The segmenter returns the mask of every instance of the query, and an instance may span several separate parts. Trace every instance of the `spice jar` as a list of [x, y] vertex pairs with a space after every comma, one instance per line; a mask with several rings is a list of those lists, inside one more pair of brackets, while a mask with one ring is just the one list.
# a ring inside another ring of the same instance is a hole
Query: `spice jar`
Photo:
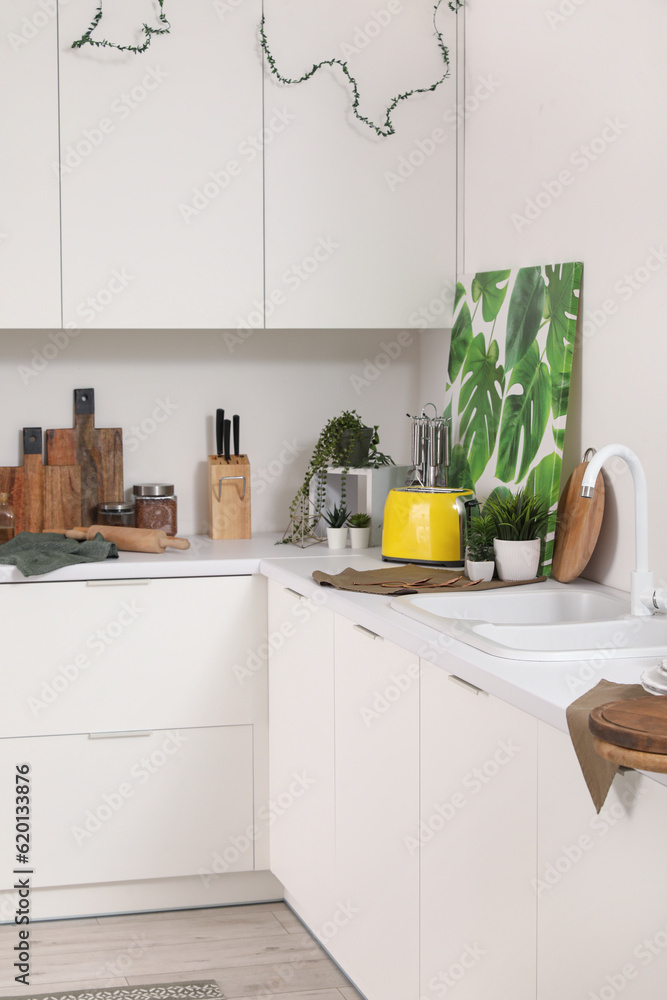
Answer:
[[98, 524], [104, 526], [116, 526], [135, 527], [135, 507], [134, 503], [124, 502], [102, 502], [97, 505], [97, 509], [96, 516]]
[[9, 504], [9, 495], [6, 493], [0, 493], [0, 545], [14, 538], [15, 534], [15, 518], [13, 509]]
[[169, 535], [177, 535], [177, 498], [174, 494], [174, 484], [154, 484], [139, 484], [133, 486], [133, 493], [135, 500], [135, 523], [137, 528], [159, 529], [163, 530]]

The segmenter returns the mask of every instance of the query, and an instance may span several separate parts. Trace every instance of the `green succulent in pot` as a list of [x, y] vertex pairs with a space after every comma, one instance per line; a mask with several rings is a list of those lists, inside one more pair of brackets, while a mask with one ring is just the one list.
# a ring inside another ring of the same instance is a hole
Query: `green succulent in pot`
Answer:
[[327, 509], [322, 516], [329, 527], [336, 528], [342, 528], [347, 524], [348, 516], [348, 511], [344, 505], [339, 506], [335, 505], [332, 510]]
[[348, 521], [349, 526], [355, 528], [364, 528], [369, 526], [371, 522], [370, 514], [359, 512], [358, 513], [354, 513], [349, 516]]
[[547, 531], [550, 508], [550, 498], [541, 492], [533, 493], [524, 488], [507, 495], [494, 495], [489, 498], [483, 508], [483, 513], [494, 525], [495, 537], [502, 540], [526, 540], [543, 539]]
[[466, 557], [471, 562], [485, 562], [494, 560], [494, 540], [496, 536], [495, 521], [488, 515], [477, 515], [472, 518], [468, 525], [466, 532]]

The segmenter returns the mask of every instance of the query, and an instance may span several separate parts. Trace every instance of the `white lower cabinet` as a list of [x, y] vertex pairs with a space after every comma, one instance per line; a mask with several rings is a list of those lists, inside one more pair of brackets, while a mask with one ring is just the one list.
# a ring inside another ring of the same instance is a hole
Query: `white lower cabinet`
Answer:
[[537, 876], [533, 883], [538, 911], [538, 1000], [562, 1000], [566, 997], [587, 1000], [655, 1000], [664, 996], [667, 971], [667, 870], [664, 843], [667, 826], [667, 794], [658, 782], [635, 771], [617, 775], [600, 813], [596, 813], [568, 735], [539, 723], [539, 828]]
[[419, 856], [405, 842], [417, 829], [419, 814], [419, 660], [414, 655], [339, 616], [335, 623], [336, 888], [323, 942], [368, 1000], [417, 1000], [419, 987]]
[[[410, 829], [410, 850], [421, 855], [421, 1000], [455, 995], [458, 1000], [535, 1000], [535, 898], [531, 882], [535, 869], [536, 821], [536, 721], [525, 713], [477, 689], [428, 662], [422, 660], [421, 687], [421, 812], [419, 824]], [[572, 993], [562, 993], [560, 999], [576, 996]]]
[[[16, 766], [29, 762], [33, 840], [30, 855], [33, 887], [72, 885], [194, 875], [201, 869], [210, 869], [216, 856], [225, 856], [227, 846], [239, 842], [253, 822], [253, 779], [252, 726], [239, 726], [129, 733], [0, 740], [0, 772], [4, 789], [13, 785]], [[4, 858], [13, 857], [14, 817], [4, 809], [1, 840]], [[245, 852], [236, 852], [230, 871], [253, 870], [253, 845]], [[9, 890], [11, 881], [1, 887]]]

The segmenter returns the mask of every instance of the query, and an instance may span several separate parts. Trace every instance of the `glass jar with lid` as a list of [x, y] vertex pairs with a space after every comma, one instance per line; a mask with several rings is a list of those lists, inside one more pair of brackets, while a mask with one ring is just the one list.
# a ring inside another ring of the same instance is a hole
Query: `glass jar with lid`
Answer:
[[135, 527], [135, 505], [131, 502], [102, 502], [97, 505], [96, 517], [98, 525], [107, 526], [116, 526]]
[[174, 493], [174, 484], [154, 483], [149, 484], [138, 484], [133, 486], [133, 491], [135, 506], [135, 524], [137, 528], [158, 529], [164, 530], [168, 535], [177, 535], [177, 498]]

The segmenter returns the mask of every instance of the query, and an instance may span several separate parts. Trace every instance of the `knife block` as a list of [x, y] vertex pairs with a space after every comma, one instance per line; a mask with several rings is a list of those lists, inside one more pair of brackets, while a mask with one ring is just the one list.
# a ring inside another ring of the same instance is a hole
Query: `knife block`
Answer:
[[213, 539], [251, 539], [251, 496], [250, 467], [247, 455], [232, 455], [228, 462], [223, 456], [211, 455], [208, 459], [209, 535]]

